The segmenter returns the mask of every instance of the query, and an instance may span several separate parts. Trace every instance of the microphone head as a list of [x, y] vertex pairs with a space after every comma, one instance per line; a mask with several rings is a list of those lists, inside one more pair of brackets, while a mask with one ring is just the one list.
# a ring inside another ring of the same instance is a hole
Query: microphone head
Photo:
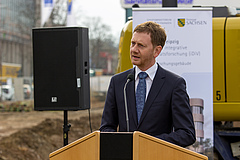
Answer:
[[127, 77], [127, 80], [128, 78], [131, 82], [134, 78], [134, 75], [133, 74], [129, 74]]

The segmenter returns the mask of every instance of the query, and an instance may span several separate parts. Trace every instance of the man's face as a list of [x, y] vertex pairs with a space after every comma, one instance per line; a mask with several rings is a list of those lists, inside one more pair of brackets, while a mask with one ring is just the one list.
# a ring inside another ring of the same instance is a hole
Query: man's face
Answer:
[[154, 48], [151, 42], [151, 39], [150, 34], [146, 33], [142, 33], [134, 32], [131, 41], [130, 52], [130, 56], [132, 64], [137, 66], [143, 71], [147, 70], [149, 68], [155, 63], [155, 59], [159, 54], [161, 51], [162, 47], [160, 46], [158, 46]]

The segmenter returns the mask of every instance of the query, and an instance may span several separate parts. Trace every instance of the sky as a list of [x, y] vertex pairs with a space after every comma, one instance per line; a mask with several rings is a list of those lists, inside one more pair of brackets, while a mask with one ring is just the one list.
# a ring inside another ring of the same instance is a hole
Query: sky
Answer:
[[120, 34], [123, 27], [125, 23], [125, 9], [121, 7], [120, 0], [74, 0], [73, 3], [73, 4], [76, 10], [77, 7], [77, 10], [80, 9], [81, 16], [86, 17], [99, 17], [101, 18], [103, 23], [111, 27], [112, 32], [113, 36], [118, 37], [120, 37]]

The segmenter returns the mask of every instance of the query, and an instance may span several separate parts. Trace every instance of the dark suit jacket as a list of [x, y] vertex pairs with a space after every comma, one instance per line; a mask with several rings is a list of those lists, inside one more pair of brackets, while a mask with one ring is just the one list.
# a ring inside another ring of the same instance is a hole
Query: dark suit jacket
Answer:
[[[194, 126], [192, 113], [189, 104], [189, 98], [186, 92], [186, 84], [184, 79], [179, 76], [168, 71], [164, 69], [158, 65], [158, 68], [146, 101], [139, 123], [137, 121], [137, 115], [135, 101], [135, 80], [131, 81], [127, 84], [126, 90], [128, 110], [129, 120], [129, 127], [131, 132], [135, 131], [139, 131], [159, 138], [178, 145], [184, 147], [192, 144], [196, 141], [195, 134], [195, 130]], [[127, 131], [124, 100], [124, 86], [127, 80], [127, 76], [131, 73], [134, 74], [134, 68], [126, 71], [119, 74], [113, 76], [111, 79], [107, 95], [101, 123], [100, 131], [109, 132], [113, 132], [117, 131], [118, 126], [120, 132]]]

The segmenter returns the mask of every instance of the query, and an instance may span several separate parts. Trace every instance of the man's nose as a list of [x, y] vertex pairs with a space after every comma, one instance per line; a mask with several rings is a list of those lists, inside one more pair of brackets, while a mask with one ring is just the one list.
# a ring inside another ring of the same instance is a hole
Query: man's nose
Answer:
[[130, 50], [131, 48], [131, 51], [136, 52], [138, 51], [137, 45], [133, 45], [135, 46], [131, 46]]

